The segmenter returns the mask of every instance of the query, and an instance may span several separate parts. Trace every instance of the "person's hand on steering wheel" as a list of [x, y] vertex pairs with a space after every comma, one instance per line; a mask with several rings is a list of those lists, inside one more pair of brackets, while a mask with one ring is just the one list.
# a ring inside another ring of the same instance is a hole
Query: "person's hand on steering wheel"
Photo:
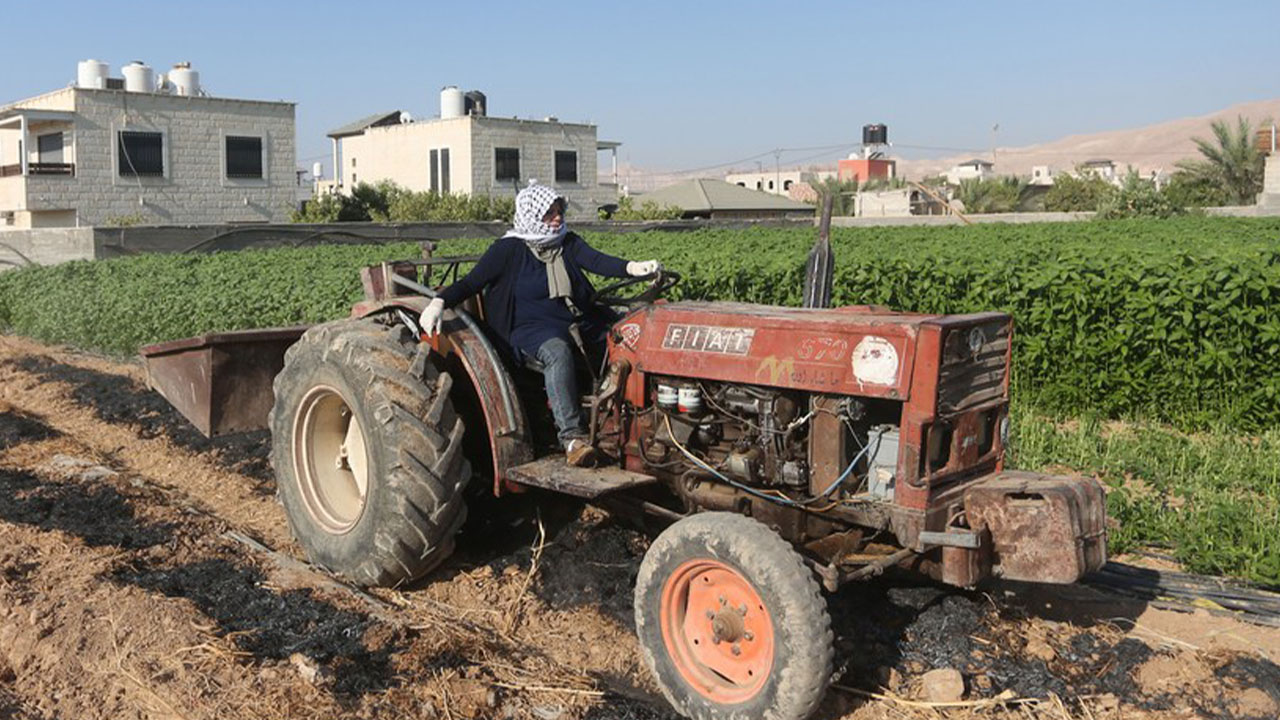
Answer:
[[626, 270], [627, 274], [633, 277], [644, 277], [659, 272], [662, 268], [661, 263], [657, 260], [648, 260], [646, 261], [629, 261], [626, 266]]

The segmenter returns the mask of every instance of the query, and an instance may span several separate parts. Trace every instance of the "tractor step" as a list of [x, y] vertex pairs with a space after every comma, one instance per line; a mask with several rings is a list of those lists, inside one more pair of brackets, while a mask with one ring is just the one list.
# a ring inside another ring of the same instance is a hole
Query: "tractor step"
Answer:
[[607, 494], [657, 482], [657, 477], [628, 471], [617, 467], [583, 468], [568, 465], [564, 455], [558, 454], [508, 469], [505, 474], [507, 479], [519, 484], [588, 499], [593, 499]]

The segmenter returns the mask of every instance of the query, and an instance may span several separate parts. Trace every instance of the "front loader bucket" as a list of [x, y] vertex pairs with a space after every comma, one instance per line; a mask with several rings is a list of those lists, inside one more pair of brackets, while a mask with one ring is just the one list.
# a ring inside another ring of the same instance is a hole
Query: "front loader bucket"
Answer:
[[268, 416], [273, 402], [272, 381], [283, 367], [285, 350], [299, 339], [308, 326], [215, 333], [146, 346], [140, 350], [147, 370], [149, 386], [158, 392], [208, 437], [266, 428]]

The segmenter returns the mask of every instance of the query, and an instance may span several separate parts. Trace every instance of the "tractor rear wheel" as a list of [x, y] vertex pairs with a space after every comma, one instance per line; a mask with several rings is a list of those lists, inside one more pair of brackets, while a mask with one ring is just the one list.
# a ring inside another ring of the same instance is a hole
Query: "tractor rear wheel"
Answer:
[[793, 548], [772, 530], [751, 518], [731, 513], [707, 512], [678, 521], [655, 539], [641, 565], [635, 589], [635, 617], [638, 638], [646, 661], [665, 696], [679, 713], [697, 720], [747, 717], [774, 720], [803, 720], [815, 710], [831, 681], [833, 637], [826, 605], [813, 575]]
[[428, 362], [426, 345], [419, 347], [407, 329], [367, 320], [344, 320], [312, 327], [287, 352], [284, 368], [274, 380], [275, 401], [270, 418], [272, 437], [271, 458], [277, 480], [277, 491], [294, 535], [312, 562], [360, 585], [396, 585], [427, 573], [452, 553], [455, 534], [467, 516], [463, 492], [471, 471], [462, 453], [463, 425], [450, 402], [451, 377]]

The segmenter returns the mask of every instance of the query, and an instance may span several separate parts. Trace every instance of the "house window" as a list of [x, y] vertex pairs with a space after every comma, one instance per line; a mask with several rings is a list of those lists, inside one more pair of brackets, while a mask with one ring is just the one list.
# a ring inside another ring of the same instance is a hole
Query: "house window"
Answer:
[[440, 186], [439, 178], [440, 174], [439, 157], [439, 151], [435, 149], [429, 150], [429, 167], [430, 176], [429, 189], [435, 192], [439, 192]]
[[500, 181], [510, 180], [518, 181], [520, 177], [519, 159], [519, 150], [515, 148], [495, 148], [494, 162], [495, 172], [495, 180]]
[[441, 178], [440, 193], [445, 194], [451, 192], [450, 179], [450, 152], [448, 148], [442, 148], [440, 151], [440, 160]]
[[263, 169], [262, 153], [263, 143], [261, 137], [243, 136], [226, 136], [225, 141], [225, 154], [226, 174], [227, 178], [240, 179], [263, 179]]
[[64, 137], [62, 132], [54, 133], [37, 136], [38, 154], [38, 163], [60, 164], [64, 162]]
[[578, 183], [577, 155], [576, 151], [555, 151], [555, 181], [558, 183]]
[[164, 176], [163, 141], [162, 133], [154, 132], [120, 131], [118, 135], [118, 161], [119, 175], [125, 177]]
[[790, 192], [793, 182], [792, 180], [784, 181], [783, 189]]

